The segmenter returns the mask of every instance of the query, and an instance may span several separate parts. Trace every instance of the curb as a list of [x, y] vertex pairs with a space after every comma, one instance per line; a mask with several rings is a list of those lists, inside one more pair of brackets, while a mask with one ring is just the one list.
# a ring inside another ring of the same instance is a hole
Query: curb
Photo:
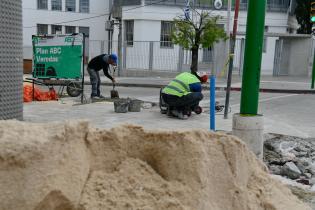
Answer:
[[[261, 88], [260, 87], [259, 92], [266, 93], [283, 93], [300, 94], [315, 94], [315, 90], [306, 90], [288, 89], [273, 89], [265, 88]], [[239, 87], [231, 87], [231, 91], [241, 91], [241, 88]], [[225, 87], [217, 87], [216, 90], [222, 91], [226, 91], [227, 88]]]

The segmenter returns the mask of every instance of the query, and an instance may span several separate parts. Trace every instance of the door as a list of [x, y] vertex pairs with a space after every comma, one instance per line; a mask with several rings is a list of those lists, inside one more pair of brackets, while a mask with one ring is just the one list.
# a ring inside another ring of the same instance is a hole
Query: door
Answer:
[[290, 47], [290, 40], [286, 40], [286, 39], [281, 38], [278, 40], [276, 40], [275, 52], [274, 61], [273, 76], [285, 76], [289, 74], [289, 65]]

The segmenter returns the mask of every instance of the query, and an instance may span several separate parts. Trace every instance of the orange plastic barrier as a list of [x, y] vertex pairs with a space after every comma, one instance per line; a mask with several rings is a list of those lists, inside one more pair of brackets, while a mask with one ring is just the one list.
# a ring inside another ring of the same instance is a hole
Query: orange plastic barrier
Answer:
[[[34, 92], [34, 99], [37, 101], [45, 101], [56, 100], [58, 99], [58, 95], [57, 95], [55, 90], [52, 88], [49, 89], [49, 91], [42, 91], [38, 88], [35, 87]], [[29, 102], [33, 101], [33, 90], [32, 86], [27, 85], [22, 89], [24, 89], [24, 93], [23, 96], [24, 102]]]

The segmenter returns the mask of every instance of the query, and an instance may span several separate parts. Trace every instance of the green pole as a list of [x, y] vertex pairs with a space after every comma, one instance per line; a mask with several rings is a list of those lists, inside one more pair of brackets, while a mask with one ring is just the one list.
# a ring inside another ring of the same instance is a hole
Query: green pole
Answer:
[[314, 89], [315, 73], [315, 50], [314, 48], [314, 53], [313, 58], [314, 56], [313, 61], [312, 77], [312, 80], [311, 89]]
[[262, 52], [264, 33], [265, 16], [266, 0], [248, 0], [248, 8], [247, 23], [246, 34], [245, 49], [244, 62], [243, 73], [242, 86], [241, 99], [240, 114], [251, 115], [257, 115], [258, 109], [259, 92], [260, 76], [261, 68]]

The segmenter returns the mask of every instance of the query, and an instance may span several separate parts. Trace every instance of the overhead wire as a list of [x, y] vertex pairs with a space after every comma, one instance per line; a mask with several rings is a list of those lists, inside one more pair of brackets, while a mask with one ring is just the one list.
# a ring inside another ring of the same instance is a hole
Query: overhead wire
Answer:
[[[55, 23], [51, 23], [51, 25], [58, 25], [68, 23], [75, 22], [79, 21], [92, 19], [110, 15], [110, 13], [105, 13], [103, 14], [102, 14], [94, 16], [83, 18], [76, 19], [72, 20], [59, 22]], [[154, 2], [147, 4], [142, 5], [140, 6], [134, 7], [127, 9], [121, 11], [124, 12], [137, 9], [140, 8], [153, 5], [158, 4], [167, 0], [159, 0], [161, 1]], [[35, 28], [38, 26], [24, 26], [26, 27], [22, 27], [25, 28]]]

